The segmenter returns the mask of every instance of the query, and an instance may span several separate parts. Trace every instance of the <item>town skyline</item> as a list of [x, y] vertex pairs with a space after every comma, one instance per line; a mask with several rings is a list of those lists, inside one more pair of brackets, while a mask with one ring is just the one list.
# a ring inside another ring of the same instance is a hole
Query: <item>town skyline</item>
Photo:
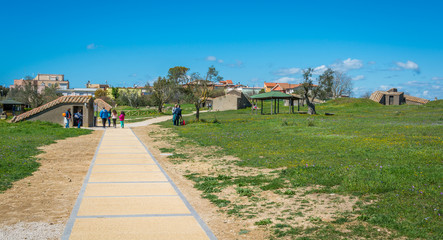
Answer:
[[4, 38], [0, 39], [0, 49], [3, 56], [0, 60], [0, 85], [11, 86], [14, 80], [30, 75], [34, 78], [38, 73], [49, 74], [64, 74], [71, 88], [83, 88], [88, 81], [122, 87], [143, 86], [148, 82], [152, 83], [159, 76], [166, 76], [170, 67], [183, 66], [190, 68], [190, 72], [204, 73], [212, 64], [225, 79], [253, 87], [262, 87], [265, 82], [301, 83], [303, 70], [311, 66], [318, 75], [328, 68], [346, 72], [353, 80], [353, 96], [358, 97], [366, 93], [395, 87], [412, 95], [428, 99], [443, 98], [443, 45], [443, 34], [440, 30], [443, 24], [438, 12], [443, 6], [442, 1], [429, 1], [420, 5], [409, 1], [374, 1], [369, 4], [346, 1], [331, 2], [327, 1], [304, 2], [288, 1], [255, 1], [254, 3], [227, 1], [209, 4], [202, 1], [181, 2], [171, 1], [167, 3], [132, 1], [121, 3], [111, 1], [90, 3], [85, 1], [68, 2], [48, 1], [41, 3], [30, 1], [1, 3], [0, 18], [6, 24], [2, 27]]

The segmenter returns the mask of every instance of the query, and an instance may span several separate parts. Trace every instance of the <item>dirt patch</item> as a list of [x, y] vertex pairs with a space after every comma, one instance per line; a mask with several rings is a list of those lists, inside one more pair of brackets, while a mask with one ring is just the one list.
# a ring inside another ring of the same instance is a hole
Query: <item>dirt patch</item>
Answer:
[[38, 170], [33, 175], [14, 183], [12, 188], [0, 194], [0, 221], [1, 227], [5, 229], [9, 226], [15, 225], [20, 222], [31, 223], [47, 223], [51, 225], [64, 226], [68, 219], [72, 210], [97, 147], [103, 132], [104, 131], [95, 131], [90, 134], [72, 138], [60, 140], [55, 143], [41, 148], [43, 153], [37, 156], [41, 165]]
[[[202, 147], [189, 142], [184, 144], [171, 130], [154, 125], [144, 126], [133, 130], [149, 149], [175, 183], [181, 190], [191, 204], [219, 239], [262, 239], [271, 238], [274, 224], [284, 224], [303, 229], [313, 227], [320, 222], [330, 222], [335, 220], [339, 214], [351, 212], [358, 199], [334, 194], [305, 194], [314, 187], [298, 188], [289, 194], [282, 194], [286, 189], [264, 191], [257, 186], [241, 186], [237, 184], [222, 187], [222, 191], [206, 194], [219, 199], [231, 202], [224, 206], [217, 206], [206, 198], [202, 198], [202, 192], [193, 187], [195, 182], [183, 176], [196, 173], [196, 176], [207, 176], [216, 177], [220, 175], [224, 175], [232, 178], [257, 176], [262, 175], [269, 179], [278, 178], [278, 169], [274, 169], [243, 167], [236, 166], [237, 158], [217, 153], [218, 147]], [[174, 156], [161, 155], [160, 149], [170, 151], [174, 148]], [[260, 225], [261, 220], [273, 223]], [[238, 192], [243, 190], [247, 196]]]
[[[160, 148], [170, 148], [175, 146], [173, 143], [160, 139], [165, 136], [174, 137], [171, 132], [166, 129], [161, 128], [157, 125], [151, 125], [144, 127], [133, 128], [135, 133], [147, 147], [161, 165], [190, 203], [206, 223], [218, 239], [267, 239], [270, 233], [265, 229], [254, 226], [252, 228], [249, 223], [245, 222], [241, 219], [231, 217], [225, 214], [220, 213], [218, 208], [208, 200], [201, 197], [201, 192], [194, 188], [194, 183], [183, 176], [190, 173], [185, 171], [207, 173], [215, 171], [213, 162], [202, 157], [206, 151], [202, 148], [193, 148], [192, 151], [187, 151], [183, 154], [189, 154], [199, 152], [197, 157], [195, 153], [186, 161], [178, 161], [172, 160], [166, 156], [161, 154]], [[242, 230], [246, 230], [247, 234], [238, 235]], [[225, 161], [233, 161], [233, 157], [228, 157]], [[219, 165], [216, 165], [217, 169], [223, 169], [227, 170]], [[211, 148], [207, 148], [208, 152], [212, 152]], [[154, 132], [157, 137], [153, 137]]]

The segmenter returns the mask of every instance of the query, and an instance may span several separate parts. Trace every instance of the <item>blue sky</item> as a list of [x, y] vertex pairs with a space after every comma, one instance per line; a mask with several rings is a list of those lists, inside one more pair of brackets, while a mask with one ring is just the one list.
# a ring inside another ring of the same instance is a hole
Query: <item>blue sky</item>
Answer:
[[94, 83], [108, 83], [115, 86], [143, 85], [167, 74], [168, 69], [175, 66], [186, 66], [193, 72], [203, 73], [213, 64], [223, 77], [250, 86], [263, 86], [263, 82], [279, 82], [300, 83], [302, 69], [313, 67], [319, 72], [328, 67], [343, 71], [353, 78], [354, 96], [359, 96], [365, 92], [395, 87], [412, 95], [429, 99], [443, 98], [443, 20], [442, 15], [443, 1], [259, 1], [102, 1], [62, 0], [58, 1], [0, 1], [0, 85], [10, 85], [16, 79], [29, 75], [34, 76], [38, 73], [64, 74], [73, 87], [83, 87], [88, 80]]

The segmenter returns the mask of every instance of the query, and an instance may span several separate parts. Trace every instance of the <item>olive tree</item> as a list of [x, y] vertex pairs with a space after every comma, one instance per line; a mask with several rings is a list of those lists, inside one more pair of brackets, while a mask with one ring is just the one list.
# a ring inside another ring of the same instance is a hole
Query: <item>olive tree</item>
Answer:
[[334, 99], [343, 95], [345, 95], [350, 96], [352, 89], [352, 79], [346, 73], [338, 71], [334, 71], [332, 84], [331, 88], [332, 94], [332, 96]]
[[308, 114], [316, 114], [315, 106], [314, 101], [316, 98], [320, 98], [324, 99], [328, 97], [331, 93], [332, 82], [334, 78], [332, 70], [328, 68], [325, 72], [318, 77], [316, 86], [312, 77], [313, 72], [313, 68], [309, 68], [303, 71], [303, 80], [300, 94], [301, 93], [306, 101], [308, 108]]

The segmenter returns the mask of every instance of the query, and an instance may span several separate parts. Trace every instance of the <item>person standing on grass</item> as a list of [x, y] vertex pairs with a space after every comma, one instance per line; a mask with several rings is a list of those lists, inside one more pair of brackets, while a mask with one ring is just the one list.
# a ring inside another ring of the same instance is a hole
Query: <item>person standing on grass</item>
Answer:
[[121, 113], [119, 117], [119, 119], [121, 124], [121, 128], [124, 128], [124, 123], [125, 115], [124, 111], [121, 111]]
[[65, 128], [69, 128], [70, 121], [72, 116], [70, 110], [70, 109], [69, 107], [65, 113], [65, 117], [67, 121], [66, 122]]
[[115, 109], [112, 111], [112, 115], [113, 127], [116, 128], [116, 124], [117, 116], [118, 115], [116, 110]]
[[176, 103], [172, 109], [173, 119], [172, 117], [173, 122], [173, 126], [174, 124], [175, 126], [176, 116], [175, 112], [177, 108], [177, 104]]
[[80, 109], [79, 109], [77, 113], [75, 113], [74, 118], [77, 119], [78, 127], [79, 128], [80, 128], [82, 124], [83, 116]]
[[108, 112], [105, 108], [104, 106], [100, 113], [100, 118], [102, 118], [103, 128], [107, 127], [106, 126], [106, 122], [108, 118]]
[[174, 112], [175, 112], [175, 120], [174, 125], [179, 126], [180, 126], [181, 110], [180, 105], [177, 105], [177, 107]]

